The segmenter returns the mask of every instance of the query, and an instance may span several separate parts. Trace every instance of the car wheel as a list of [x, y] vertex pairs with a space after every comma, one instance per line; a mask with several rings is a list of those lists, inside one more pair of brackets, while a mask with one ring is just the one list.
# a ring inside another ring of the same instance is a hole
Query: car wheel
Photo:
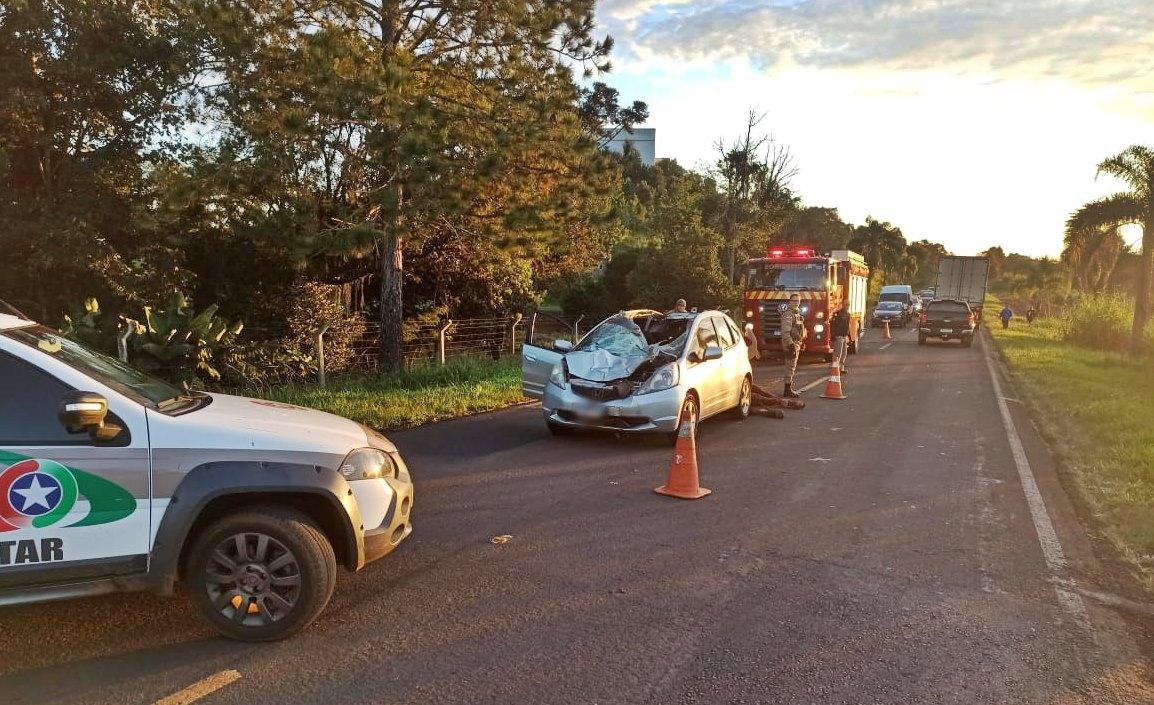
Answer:
[[856, 340], [852, 341], [848, 341], [847, 346], [847, 350], [848, 354], [857, 354], [858, 350], [858, 345]]
[[571, 427], [560, 424], [547, 419], [546, 424], [551, 434], [555, 436], [563, 436], [572, 435], [575, 429]]
[[679, 414], [676, 430], [669, 435], [669, 441], [675, 444], [682, 428], [689, 420], [693, 421], [696, 433], [696, 427], [700, 420], [700, 411], [698, 399], [695, 394], [691, 393], [686, 396]]
[[833, 360], [833, 354], [831, 353], [827, 353], [823, 355], [823, 358], [826, 363], [831, 363]]
[[967, 348], [972, 346], [973, 338], [965, 338], [963, 337], [960, 341], [963, 347], [967, 347]]
[[927, 339], [925, 335], [923, 334], [919, 334], [918, 339], [918, 344], [921, 345], [926, 345], [927, 343]]
[[752, 382], [750, 377], [746, 376], [743, 381], [738, 404], [733, 411], [733, 415], [735, 419], [743, 421], [749, 417], [752, 404]]
[[305, 514], [286, 508], [266, 507], [240, 511], [218, 519], [199, 533], [190, 552], [183, 576], [192, 602], [204, 618], [225, 636], [242, 641], [259, 642], [278, 640], [292, 635], [312, 622], [328, 603], [336, 583], [336, 563], [333, 548], [319, 527]]

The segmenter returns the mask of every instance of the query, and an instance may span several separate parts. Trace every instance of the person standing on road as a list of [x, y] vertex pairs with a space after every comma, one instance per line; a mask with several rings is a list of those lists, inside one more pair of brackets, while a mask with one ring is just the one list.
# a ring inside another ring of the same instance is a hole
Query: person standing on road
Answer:
[[1002, 324], [1003, 329], [1008, 329], [1009, 327], [1010, 320], [1014, 314], [1007, 304], [1003, 308], [1000, 313], [1000, 317]]
[[787, 308], [782, 312], [781, 321], [781, 333], [785, 367], [784, 397], [795, 398], [801, 397], [792, 388], [797, 365], [802, 345], [806, 335], [803, 316], [800, 311], [800, 295], [795, 293], [790, 296]]
[[830, 319], [830, 334], [834, 341], [834, 356], [838, 363], [841, 376], [846, 373], [845, 365], [848, 349], [850, 320], [844, 303], [833, 315]]

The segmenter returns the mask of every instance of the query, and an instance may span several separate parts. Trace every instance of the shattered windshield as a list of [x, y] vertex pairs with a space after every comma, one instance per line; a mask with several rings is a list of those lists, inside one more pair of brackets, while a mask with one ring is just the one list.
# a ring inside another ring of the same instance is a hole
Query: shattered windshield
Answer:
[[649, 346], [639, 326], [623, 316], [618, 316], [603, 322], [595, 328], [574, 348], [574, 352], [585, 352], [606, 351], [614, 355], [628, 357], [649, 354]]
[[750, 267], [748, 273], [748, 289], [785, 290], [820, 290], [826, 287], [826, 267], [822, 264], [763, 264]]

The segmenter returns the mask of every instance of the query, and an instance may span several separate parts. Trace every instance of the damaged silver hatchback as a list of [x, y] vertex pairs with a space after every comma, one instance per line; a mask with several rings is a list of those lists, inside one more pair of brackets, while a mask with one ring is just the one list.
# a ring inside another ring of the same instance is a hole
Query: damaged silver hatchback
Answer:
[[582, 428], [634, 433], [663, 433], [675, 437], [683, 422], [707, 418], [728, 411], [741, 420], [748, 416], [751, 403], [752, 375], [745, 344], [736, 324], [721, 311], [711, 311], [663, 314], [652, 310], [632, 310], [613, 315], [588, 332], [575, 346], [564, 340], [555, 340], [551, 350], [526, 343], [523, 349], [523, 394], [541, 401], [547, 426], [556, 435]]

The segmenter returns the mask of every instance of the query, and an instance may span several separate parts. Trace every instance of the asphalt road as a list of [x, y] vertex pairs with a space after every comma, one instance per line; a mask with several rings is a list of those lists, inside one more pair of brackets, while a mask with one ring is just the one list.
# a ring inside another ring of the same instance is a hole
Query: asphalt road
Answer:
[[[982, 344], [919, 347], [909, 331], [899, 331], [890, 345], [873, 331], [845, 377], [848, 401], [819, 400], [820, 384], [807, 394], [808, 407], [783, 419], [709, 420], [699, 429], [698, 461], [712, 496], [690, 503], [653, 494], [669, 465], [670, 449], [654, 442], [603, 436], [550, 437], [535, 407], [528, 406], [393, 434], [417, 478], [416, 532], [397, 554], [341, 581], [333, 601], [315, 625], [292, 641], [256, 646], [226, 642], [204, 629], [182, 600], [132, 595], [0, 610], [0, 703], [152, 703], [216, 674], [202, 703], [1151, 703], [1143, 625], [1091, 596], [1118, 590], [1077, 521], [1041, 441], [1007, 388], [1003, 395], [1038, 490], [1032, 509], [999, 406]], [[823, 374], [817, 363], [801, 374], [803, 384]], [[768, 380], [779, 368], [763, 365], [757, 375]]]

